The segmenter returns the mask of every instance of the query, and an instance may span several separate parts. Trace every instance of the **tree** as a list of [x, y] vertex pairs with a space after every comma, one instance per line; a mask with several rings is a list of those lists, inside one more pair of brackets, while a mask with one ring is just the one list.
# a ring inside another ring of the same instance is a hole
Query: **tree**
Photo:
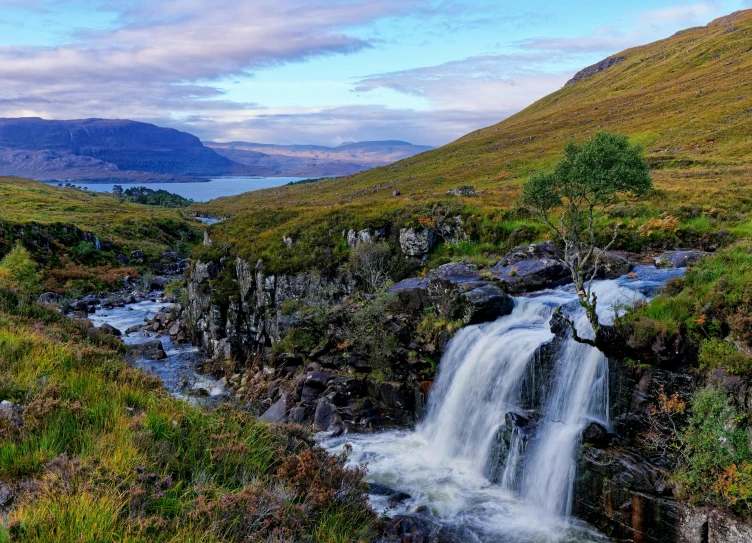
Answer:
[[[600, 329], [596, 311], [597, 299], [592, 290], [592, 284], [600, 269], [602, 256], [615, 242], [618, 232], [618, 225], [614, 228], [609, 242], [600, 250], [596, 245], [596, 240], [599, 236], [595, 222], [598, 214], [626, 198], [644, 195], [652, 188], [652, 182], [642, 150], [638, 145], [631, 144], [626, 136], [607, 132], [600, 132], [583, 143], [568, 142], [564, 150], [564, 154], [551, 172], [535, 174], [523, 187], [523, 203], [533, 208], [553, 231], [564, 247], [563, 262], [570, 271], [577, 291], [579, 302], [586, 311], [597, 337]], [[595, 346], [595, 342], [579, 337], [573, 323], [569, 321], [575, 339]]]

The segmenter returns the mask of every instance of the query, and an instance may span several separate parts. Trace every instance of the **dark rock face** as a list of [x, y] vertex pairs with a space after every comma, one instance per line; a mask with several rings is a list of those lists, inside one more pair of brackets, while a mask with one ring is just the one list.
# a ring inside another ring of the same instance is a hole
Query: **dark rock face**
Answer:
[[167, 357], [161, 341], [157, 340], [151, 340], [143, 343], [135, 344], [129, 346], [129, 349], [132, 355], [145, 358], [151, 360], [161, 360]]
[[615, 253], [607, 251], [603, 251], [596, 249], [596, 255], [599, 261], [598, 273], [595, 276], [600, 279], [616, 279], [625, 275], [631, 271], [633, 266], [627, 258]]
[[163, 290], [170, 281], [170, 280], [164, 277], [160, 276], [155, 276], [150, 283], [150, 288], [153, 290]]
[[317, 401], [314, 417], [314, 424], [317, 429], [324, 431], [344, 429], [341, 417], [338, 412], [336, 407], [328, 398], [322, 397]]
[[287, 420], [291, 399], [289, 394], [283, 393], [277, 401], [261, 416], [261, 420], [266, 422], [279, 423], [285, 422]]
[[676, 250], [664, 253], [654, 258], [655, 266], [661, 268], [681, 268], [686, 267], [697, 262], [702, 258], [708, 254], [704, 252], [691, 250], [683, 251]]
[[626, 60], [627, 57], [623, 56], [611, 57], [603, 60], [576, 73], [574, 77], [567, 82], [566, 85], [571, 85], [605, 71], [611, 67]]
[[428, 284], [428, 279], [422, 279], [412, 278], [401, 281], [393, 286], [388, 292], [396, 295], [399, 301], [399, 305], [398, 310], [409, 311], [415, 311], [420, 310], [429, 305], [428, 300], [428, 296], [426, 288]]
[[493, 275], [504, 282], [510, 292], [516, 293], [554, 287], [571, 281], [570, 272], [562, 262], [563, 253], [550, 242], [544, 242], [538, 244], [518, 247], [514, 249], [503, 258], [492, 270]]
[[597, 422], [590, 422], [586, 427], [582, 435], [582, 439], [584, 443], [596, 445], [605, 445], [608, 440], [608, 431], [603, 425]]

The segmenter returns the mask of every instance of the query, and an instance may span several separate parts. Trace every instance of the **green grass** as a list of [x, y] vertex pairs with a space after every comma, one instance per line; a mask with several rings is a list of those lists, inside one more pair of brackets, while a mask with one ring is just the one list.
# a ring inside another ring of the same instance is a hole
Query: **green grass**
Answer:
[[333, 459], [315, 447], [304, 432], [292, 427], [275, 428], [255, 421], [251, 415], [226, 407], [208, 412], [169, 397], [158, 382], [124, 363], [120, 342], [100, 335], [39, 306], [25, 306], [22, 312], [5, 297], [0, 312], [0, 400], [10, 400], [23, 406], [23, 426], [0, 421], [0, 481], [12, 484], [18, 495], [5, 526], [0, 521], [0, 541], [29, 542], [87, 541], [172, 542], [233, 542], [305, 539], [314, 535], [316, 541], [345, 542], [369, 538], [376, 533], [376, 518], [365, 503], [360, 471], [342, 468], [342, 460]]

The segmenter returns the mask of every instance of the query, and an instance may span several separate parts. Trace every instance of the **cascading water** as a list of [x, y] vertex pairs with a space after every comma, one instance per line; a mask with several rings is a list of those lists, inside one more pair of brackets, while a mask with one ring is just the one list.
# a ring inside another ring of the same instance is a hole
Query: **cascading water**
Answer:
[[[353, 463], [368, 463], [369, 478], [413, 495], [407, 511], [426, 505], [442, 529], [448, 529], [461, 540], [484, 542], [603, 541], [602, 537], [584, 525], [566, 517], [570, 511], [577, 456], [581, 446], [581, 433], [590, 420], [608, 426], [608, 362], [600, 351], [568, 338], [555, 338], [549, 324], [556, 307], [561, 306], [574, 320], [581, 336], [592, 336], [593, 332], [571, 286], [516, 299], [513, 313], [491, 323], [467, 327], [458, 333], [447, 348], [431, 393], [424, 421], [413, 431], [390, 432], [368, 435], [354, 435], [324, 440], [324, 445], [334, 452], [347, 442], [353, 446]], [[636, 270], [638, 276], [594, 284], [599, 302], [599, 317], [603, 323], [611, 322], [617, 309], [645, 299], [661, 284], [680, 271], [661, 271], [648, 267]], [[377, 510], [385, 504], [372, 497]]]

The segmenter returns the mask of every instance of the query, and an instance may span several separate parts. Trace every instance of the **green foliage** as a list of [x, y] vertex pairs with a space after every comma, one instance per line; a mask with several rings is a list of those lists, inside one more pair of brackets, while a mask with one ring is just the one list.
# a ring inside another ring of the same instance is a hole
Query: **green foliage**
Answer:
[[399, 344], [399, 340], [386, 326], [387, 318], [395, 304], [397, 299], [394, 294], [381, 294], [369, 300], [356, 312], [345, 317], [345, 321], [338, 333], [339, 338], [349, 347], [352, 352], [367, 360], [372, 368], [387, 371], [391, 364], [390, 359]]
[[360, 279], [369, 292], [384, 292], [392, 283], [390, 275], [395, 266], [395, 260], [388, 244], [381, 242], [361, 241], [350, 252], [350, 265], [354, 275]]
[[736, 375], [746, 375], [752, 372], [752, 357], [740, 352], [732, 343], [716, 338], [713, 338], [702, 341], [699, 356], [700, 368], [708, 370], [719, 368]]
[[749, 478], [752, 455], [749, 446], [751, 435], [745, 416], [731, 404], [728, 397], [718, 389], [708, 387], [695, 393], [691, 406], [692, 411], [686, 429], [679, 435], [683, 450], [682, 466], [676, 476], [682, 495], [695, 503], [731, 506], [739, 512], [748, 511], [752, 503], [752, 484]]
[[0, 262], [0, 290], [13, 291], [20, 297], [27, 300], [32, 298], [41, 293], [40, 279], [36, 263], [32, 260], [28, 251], [18, 242], [14, 247]]
[[187, 207], [194, 203], [192, 199], [187, 199], [177, 194], [166, 191], [162, 189], [155, 190], [144, 187], [135, 187], [122, 190], [122, 186], [118, 192], [115, 185], [112, 193], [127, 201], [139, 204], [172, 208], [176, 208]]

